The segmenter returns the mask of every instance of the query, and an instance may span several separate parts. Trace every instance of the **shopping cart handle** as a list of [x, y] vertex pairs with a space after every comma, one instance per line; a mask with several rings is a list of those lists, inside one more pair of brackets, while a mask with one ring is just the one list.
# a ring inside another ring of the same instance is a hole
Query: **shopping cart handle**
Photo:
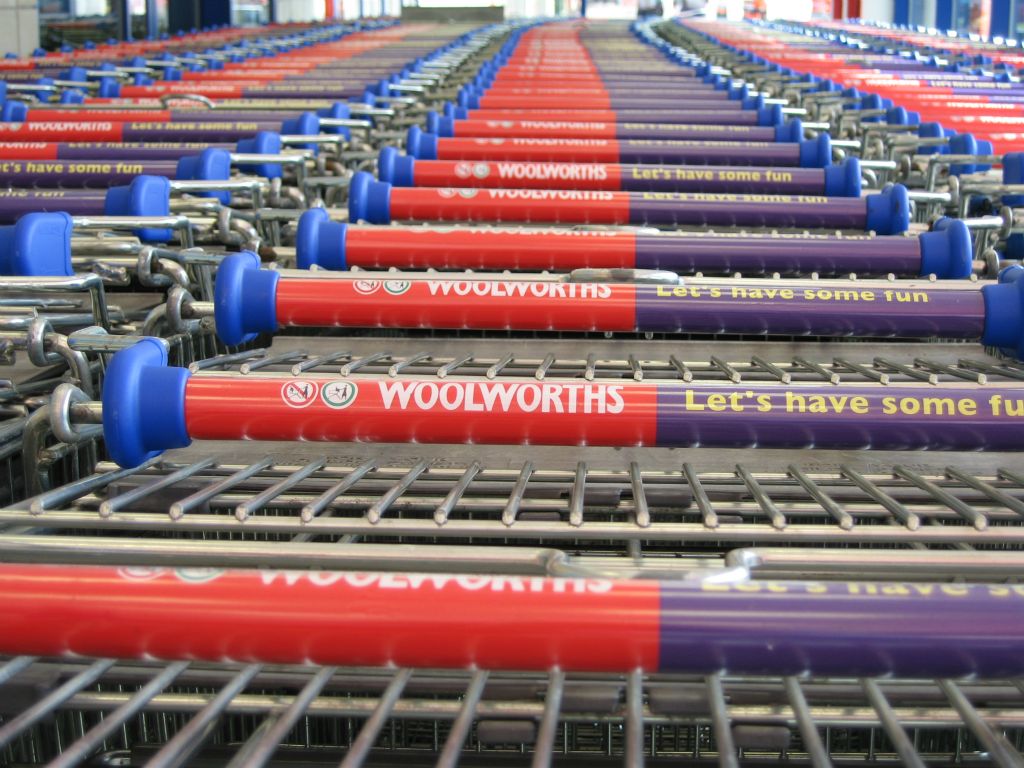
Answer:
[[[394, 219], [404, 219], [403, 208], [393, 209], [392, 184], [377, 180], [368, 172], [360, 171], [353, 176], [349, 190], [349, 221], [354, 223], [360, 221], [376, 224], [388, 224]], [[910, 223], [910, 203], [907, 189], [902, 185], [896, 184], [856, 202], [863, 207], [863, 213], [856, 226], [881, 235], [892, 235], [906, 232]], [[640, 198], [629, 203], [630, 208], [617, 223], [626, 223], [626, 216], [631, 224], [651, 223], [640, 219], [646, 214], [648, 202]], [[407, 199], [409, 195], [431, 196], [445, 203], [451, 196], [444, 197], [444, 190], [419, 188], [415, 190], [399, 190], [403, 198], [398, 198], [399, 193], [394, 194], [396, 199]], [[535, 220], [545, 221], [544, 200], [537, 201], [544, 191], [526, 190], [535, 194], [535, 200], [527, 202], [535, 209]], [[704, 203], [686, 199], [680, 194], [677, 212], [687, 210], [700, 212]], [[584, 191], [564, 191], [563, 195], [576, 195], [579, 200], [588, 193]], [[629, 195], [640, 193], [607, 192], [606, 195], [619, 195], [630, 201]], [[490, 212], [485, 210], [483, 220], [489, 220]], [[832, 205], [827, 199], [821, 199], [823, 205]], [[469, 194], [467, 198], [469, 205], [475, 195]], [[465, 201], [456, 200], [457, 205], [462, 205]], [[799, 199], [794, 197], [793, 202], [799, 204]], [[578, 205], [587, 205], [585, 199]], [[437, 218], [445, 218], [439, 212]], [[450, 214], [446, 220], [454, 220]]]
[[[178, 161], [176, 171], [176, 180], [226, 181], [230, 178], [231, 170], [231, 153], [224, 149], [210, 147], [204, 150], [199, 155], [183, 157]], [[199, 196], [215, 198], [223, 205], [230, 205], [230, 192], [225, 191], [196, 192]]]
[[965, 279], [971, 276], [973, 268], [973, 246], [969, 229], [962, 220], [944, 217], [934, 223], [932, 231], [921, 234], [919, 238], [921, 257], [920, 276], [934, 275], [940, 279]]
[[[280, 133], [265, 131], [259, 131], [251, 137], [237, 140], [236, 149], [239, 154], [276, 155], [281, 153], [282, 142]], [[240, 165], [239, 170], [244, 173], [256, 175], [269, 179], [280, 178], [282, 174], [282, 165], [275, 163], [262, 163], [251, 165]]]
[[[1007, 185], [1019, 185], [1024, 184], [1024, 152], [1012, 152], [1004, 155], [1003, 159], [1002, 184]], [[1001, 204], [1012, 207], [1024, 207], [1024, 195], [1018, 194], [1014, 195], [1001, 195]]]
[[73, 227], [73, 218], [68, 214], [63, 212], [29, 213], [20, 218], [16, 224], [0, 227], [0, 275], [17, 276], [69, 276], [73, 274], [71, 255], [71, 234]]
[[410, 155], [403, 155], [394, 146], [387, 146], [381, 150], [378, 160], [378, 178], [395, 186], [406, 187], [415, 186], [415, 166], [416, 158]]
[[314, 208], [303, 213], [300, 217], [296, 237], [296, 264], [301, 269], [310, 269], [315, 265], [328, 270], [347, 270], [346, 250], [347, 224], [331, 221], [326, 209]]
[[426, 132], [414, 125], [408, 128], [405, 147], [406, 152], [410, 157], [428, 160], [437, 159], [437, 147], [438, 135]]
[[[447, 164], [447, 179], [433, 175], [430, 184], [416, 184], [416, 168], [419, 161], [414, 157], [402, 154], [394, 147], [389, 146], [381, 149], [378, 161], [378, 178], [397, 187], [434, 186], [479, 186], [481, 180], [459, 176], [465, 165], [458, 161], [432, 161], [443, 166]], [[677, 179], [673, 182], [663, 180], [647, 181], [643, 175], [663, 177], [672, 173], [674, 168], [680, 171], [687, 166], [649, 166], [642, 164], [621, 164], [610, 163], [593, 165], [617, 176], [620, 191], [704, 191], [708, 182], [691, 182]], [[851, 157], [823, 169], [823, 185], [819, 188], [827, 197], [862, 197], [861, 163], [857, 157]], [[737, 182], [736, 188], [728, 192], [780, 192], [774, 182], [762, 180]], [[565, 182], [559, 181], [537, 181], [532, 184], [524, 184], [521, 180], [517, 183], [532, 188], [556, 188]], [[562, 163], [545, 163], [533, 164], [527, 161], [520, 166], [541, 165], [556, 168]], [[586, 189], [588, 184], [572, 181], [567, 188]], [[477, 166], [486, 170], [491, 167], [484, 161]], [[507, 164], [511, 169], [521, 164], [512, 162]], [[803, 173], [812, 173], [819, 169], [805, 169]], [[578, 169], [579, 163], [564, 163]], [[435, 167], [434, 174], [446, 173]], [[675, 183], [674, 188], [666, 186]]]
[[274, 333], [278, 330], [276, 307], [276, 290], [280, 275], [277, 271], [261, 268], [260, 256], [250, 251], [243, 251], [226, 257], [218, 267], [215, 286], [215, 317], [218, 335], [224, 343], [230, 346], [242, 344], [255, 339], [260, 332]]
[[[971, 134], [959, 134], [949, 139], [949, 153], [955, 155], [991, 155], [994, 151], [994, 147], [991, 141], [977, 139]], [[949, 171], [951, 175], [969, 174], [991, 170], [991, 165], [983, 164], [969, 164], [959, 163], [950, 165]]]
[[[925, 277], [933, 275], [940, 279], [967, 279], [973, 271], [973, 249], [969, 228], [959, 219], [943, 218], [936, 222], [932, 231], [923, 233], [916, 238], [918, 260], [912, 268], [886, 268], [885, 255], [881, 256], [872, 272], [884, 274], [888, 271]], [[361, 266], [367, 266], [365, 250], [356, 252], [350, 259], [347, 242], [349, 229], [347, 224], [333, 221], [325, 209], [315, 208], [304, 212], [300, 218], [295, 242], [297, 267], [307, 270], [315, 266], [330, 270], [347, 270], [352, 262]], [[677, 245], [671, 236], [649, 236], [641, 242], [629, 241], [627, 259], [621, 262], [621, 266], [677, 269], [671, 257], [673, 250], [681, 253], [688, 247], [685, 239]], [[534, 265], [538, 269], [566, 269], [586, 265], [587, 261], [575, 255], [560, 267], [553, 263]], [[410, 251], [424, 246], [423, 240], [408, 240], [408, 231], [393, 230], [397, 242], [406, 242]], [[886, 246], [879, 240], [863, 239], [858, 248], [869, 253]], [[513, 256], [511, 262], [487, 259], [488, 268], [507, 268], [515, 261]], [[417, 261], [420, 266], [426, 268], [446, 262], [447, 256], [437, 262]], [[814, 248], [821, 241], [811, 240], [800, 251]], [[723, 247], [726, 252], [737, 244], [733, 238]], [[648, 261], [639, 261], [645, 249], [649, 255]], [[664, 260], [650, 260], [651, 254], [659, 254]], [[858, 271], [859, 267], [850, 267], [845, 272]], [[794, 239], [794, 247], [801, 242]]]
[[[169, 179], [161, 176], [139, 175], [129, 185], [123, 186], [111, 187], [106, 194], [104, 209], [104, 214], [111, 216], [144, 216], [149, 217], [168, 216], [170, 212], [170, 200], [171, 184]], [[140, 239], [150, 242], [166, 242], [174, 236], [170, 229], [140, 229], [135, 232]]]
[[[282, 121], [280, 133], [283, 135], [298, 136], [314, 136], [321, 133], [320, 118], [315, 112], [305, 112], [296, 117]], [[312, 144], [300, 144], [295, 146], [316, 151], [318, 145]]]
[[169, 367], [167, 345], [161, 340], [147, 337], [130, 347], [122, 350], [111, 358], [103, 388], [103, 424], [106, 447], [112, 459], [122, 466], [136, 466], [168, 449], [187, 446], [190, 442], [185, 421], [185, 387], [190, 375], [188, 368]]
[[1024, 266], [1014, 265], [1001, 270], [998, 283], [984, 286], [982, 292], [985, 304], [985, 327], [982, 344], [1003, 349], [1019, 359], [1024, 359]]
[[362, 220], [372, 223], [385, 224], [391, 221], [390, 201], [392, 185], [375, 179], [368, 171], [358, 171], [352, 178], [349, 190], [349, 221], [354, 222]]
[[[320, 118], [327, 118], [333, 120], [346, 120], [352, 118], [351, 111], [347, 103], [341, 102], [335, 102], [329, 107], [318, 110], [314, 113]], [[350, 128], [339, 126], [321, 125], [320, 130], [324, 133], [344, 136], [346, 139], [350, 138]]]
[[910, 226], [910, 203], [907, 188], [900, 184], [895, 184], [877, 193], [865, 197], [867, 213], [865, 229], [882, 235], [904, 233]]

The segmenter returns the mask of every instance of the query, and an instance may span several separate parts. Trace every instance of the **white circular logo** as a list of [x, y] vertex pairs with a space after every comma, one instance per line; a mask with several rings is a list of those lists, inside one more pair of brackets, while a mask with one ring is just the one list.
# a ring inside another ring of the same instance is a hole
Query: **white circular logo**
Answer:
[[167, 573], [168, 568], [159, 567], [127, 566], [118, 569], [118, 574], [124, 579], [135, 581], [147, 581], [155, 579]]
[[355, 400], [358, 394], [358, 387], [356, 383], [352, 381], [333, 381], [324, 385], [321, 392], [321, 397], [324, 403], [329, 407], [333, 409], [343, 409], [349, 407]]
[[473, 169], [473, 175], [477, 178], [482, 179], [487, 178], [490, 174], [490, 166], [486, 163], [477, 163]]
[[411, 287], [411, 282], [409, 281], [390, 280], [384, 282], [384, 290], [391, 295], [400, 295], [406, 293]]
[[445, 198], [453, 198], [456, 193], [455, 189], [451, 188], [438, 188], [437, 193], [440, 197]]
[[473, 198], [478, 195], [479, 189], [471, 188], [458, 189], [458, 193], [462, 198], [469, 199]]
[[365, 295], [369, 295], [375, 293], [381, 286], [380, 281], [374, 280], [358, 279], [353, 282], [353, 287], [356, 292]]
[[179, 580], [191, 583], [206, 583], [215, 580], [225, 573], [223, 569], [204, 567], [195, 567], [193, 568], [184, 568], [175, 570], [175, 574]]
[[465, 179], [470, 177], [473, 173], [473, 168], [471, 163], [465, 162], [458, 162], [454, 168], [454, 175], [459, 178]]
[[318, 391], [318, 385], [314, 382], [306, 380], [293, 380], [287, 382], [282, 386], [281, 393], [283, 401], [289, 406], [295, 408], [305, 408], [312, 404], [316, 398]]

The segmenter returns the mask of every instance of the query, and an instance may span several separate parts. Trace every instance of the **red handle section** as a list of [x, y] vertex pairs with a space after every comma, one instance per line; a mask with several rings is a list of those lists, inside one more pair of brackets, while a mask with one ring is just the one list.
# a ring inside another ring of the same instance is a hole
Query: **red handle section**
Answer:
[[630, 195], [621, 192], [575, 190], [408, 188], [391, 188], [391, 219], [396, 220], [518, 222], [617, 224], [625, 225], [630, 223]]
[[656, 670], [659, 662], [659, 590], [657, 582], [525, 577], [344, 573], [330, 572], [232, 571], [23, 565], [0, 565], [0, 602], [4, 607], [4, 630], [0, 635], [0, 653], [7, 655], [85, 656], [306, 664], [509, 669], [535, 670], [557, 666], [571, 670], [605, 671]]

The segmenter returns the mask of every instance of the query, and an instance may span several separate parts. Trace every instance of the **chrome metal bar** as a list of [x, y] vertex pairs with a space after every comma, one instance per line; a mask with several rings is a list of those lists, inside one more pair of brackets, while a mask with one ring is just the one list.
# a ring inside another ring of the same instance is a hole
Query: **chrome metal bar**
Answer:
[[1024, 757], [1009, 742], [1004, 734], [995, 732], [992, 727], [979, 713], [955, 683], [949, 680], [939, 680], [938, 684], [950, 703], [962, 718], [967, 726], [985, 748], [995, 763], [1006, 768], [1024, 768]]
[[452, 726], [447, 739], [436, 763], [436, 768], [455, 768], [474, 719], [478, 703], [480, 702], [489, 674], [486, 670], [476, 670], [473, 675], [463, 698], [459, 713]]
[[639, 668], [628, 674], [626, 692], [625, 735], [626, 739], [624, 764], [629, 768], [643, 768], [645, 763], [644, 752], [643, 682], [643, 672]]
[[43, 718], [47, 717], [76, 694], [95, 683], [115, 662], [110, 659], [100, 659], [89, 666], [0, 726], [0, 748], [4, 747], [20, 734]]
[[157, 674], [127, 701], [111, 713], [61, 753], [59, 757], [50, 763], [50, 768], [68, 768], [79, 764], [92, 754], [100, 745], [140, 711], [158, 694], [162, 691], [189, 666], [189, 661], [172, 662]]
[[234, 698], [245, 689], [260, 670], [260, 665], [253, 664], [244, 668], [226, 685], [185, 725], [171, 738], [146, 763], [147, 768], [180, 768], [188, 763], [200, 749], [211, 733], [212, 728]]
[[270, 714], [228, 764], [228, 768], [247, 768], [265, 765], [280, 746], [284, 738], [308, 709], [311, 704], [334, 675], [336, 668], [328, 666], [320, 668], [284, 709]]
[[732, 734], [729, 713], [720, 675], [716, 672], [705, 679], [706, 690], [712, 723], [712, 727], [719, 758], [719, 765], [723, 768], [740, 768], [738, 757]]
[[363, 725], [341, 764], [339, 768], [357, 768], [362, 765], [373, 747], [380, 732], [402, 694], [412, 674], [412, 669], [399, 669], [394, 675], [370, 716]]
[[784, 683], [787, 697], [797, 722], [805, 750], [812, 765], [816, 768], [830, 768], [833, 764], [812, 716], [802, 689], [796, 677], [786, 677]]
[[903, 765], [909, 768], [926, 768], [926, 765], [914, 746], [888, 700], [876, 681], [869, 679], [864, 679], [861, 684], [869, 702], [877, 714], [883, 728], [899, 755]]
[[534, 753], [531, 763], [531, 768], [547, 768], [552, 762], [554, 743], [557, 733], [565, 682], [565, 673], [556, 668], [550, 672], [545, 696], [544, 709], [534, 747]]

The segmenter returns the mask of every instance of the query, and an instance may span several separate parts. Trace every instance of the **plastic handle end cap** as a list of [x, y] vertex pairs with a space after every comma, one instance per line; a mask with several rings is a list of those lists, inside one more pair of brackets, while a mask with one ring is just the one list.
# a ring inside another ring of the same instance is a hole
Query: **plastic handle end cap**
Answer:
[[309, 269], [315, 265], [328, 270], [347, 270], [346, 250], [347, 224], [331, 221], [326, 211], [321, 208], [314, 208], [303, 213], [299, 220], [296, 237], [296, 258], [297, 266], [302, 269]]
[[186, 368], [168, 367], [167, 347], [163, 341], [152, 338], [144, 338], [134, 345], [115, 354], [109, 364], [103, 388], [103, 425], [106, 447], [113, 460], [122, 467], [135, 467], [168, 449], [187, 446], [191, 442], [185, 423], [185, 389], [190, 374]]
[[866, 229], [873, 231], [880, 235], [890, 235], [899, 234], [909, 229], [910, 219], [910, 204], [907, 190], [902, 184], [896, 184], [879, 193], [866, 196]]
[[965, 279], [970, 276], [973, 266], [973, 252], [971, 236], [968, 228], [962, 220], [945, 217], [935, 223], [932, 231], [920, 235], [919, 240], [921, 255], [921, 263], [920, 276], [927, 276], [933, 274], [942, 279]]
[[261, 269], [260, 258], [252, 251], [244, 251], [224, 257], [217, 270], [214, 303], [217, 335], [226, 345], [233, 346], [253, 341], [260, 333], [272, 333], [277, 330], [276, 303], [276, 288], [280, 275], [277, 271]]

